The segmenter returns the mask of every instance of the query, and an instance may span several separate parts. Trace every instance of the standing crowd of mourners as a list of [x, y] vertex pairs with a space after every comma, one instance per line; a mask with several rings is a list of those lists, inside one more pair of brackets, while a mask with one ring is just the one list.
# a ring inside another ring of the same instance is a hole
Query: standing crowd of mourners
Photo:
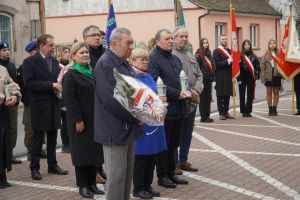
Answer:
[[[53, 56], [55, 47], [54, 38], [51, 34], [44, 34], [27, 44], [25, 48], [28, 56], [18, 68], [10, 61], [10, 48], [7, 42], [0, 42], [0, 189], [13, 186], [7, 181], [6, 173], [12, 169], [11, 164], [21, 164], [22, 162], [14, 157], [13, 152], [17, 139], [17, 119], [19, 102], [24, 103], [23, 120], [25, 136], [24, 143], [27, 150], [27, 158], [30, 163], [31, 179], [40, 180], [46, 175], [40, 173], [40, 158], [47, 158], [48, 174], [68, 175], [69, 171], [59, 166], [56, 157], [57, 135], [60, 128], [62, 144], [62, 152], [70, 154], [75, 173], [76, 184], [79, 188], [79, 194], [85, 198], [92, 198], [96, 195], [106, 195], [106, 200], [129, 200], [132, 186], [133, 197], [148, 199], [160, 196], [160, 192], [153, 189], [152, 185], [155, 171], [158, 185], [167, 188], [175, 188], [181, 184], [188, 184], [188, 181], [180, 177], [184, 171], [197, 172], [198, 168], [188, 158], [197, 109], [199, 109], [201, 123], [211, 123], [215, 121], [210, 117], [213, 98], [213, 87], [216, 91], [217, 107], [220, 121], [234, 119], [229, 113], [230, 98], [233, 94], [232, 67], [233, 59], [229, 48], [227, 35], [221, 34], [219, 38], [219, 46], [212, 51], [207, 38], [200, 38], [200, 48], [193, 55], [193, 48], [189, 42], [189, 31], [184, 27], [176, 27], [173, 32], [167, 29], [160, 29], [150, 41], [147, 48], [133, 48], [134, 40], [129, 29], [120, 27], [114, 29], [110, 35], [108, 48], [103, 48], [104, 32], [93, 24], [83, 29], [83, 42], [75, 42], [70, 46], [63, 46], [58, 53], [57, 59]], [[281, 76], [274, 58], [278, 53], [276, 41], [271, 39], [268, 43], [268, 49], [260, 62], [253, 50], [250, 40], [246, 39], [241, 44], [240, 73], [237, 79], [239, 91], [240, 111], [243, 117], [251, 117], [252, 108], [257, 80], [261, 79], [266, 88], [267, 103], [269, 107], [269, 117], [278, 115], [279, 92], [283, 89]], [[114, 95], [116, 82], [114, 71], [137, 79], [158, 95], [166, 110], [164, 124], [156, 126], [146, 124], [135, 117], [117, 101]], [[296, 115], [300, 115], [300, 96], [299, 87], [296, 87], [297, 111]], [[165, 87], [165, 93], [159, 95], [157, 84], [160, 80]], [[105, 192], [98, 188], [97, 183], [105, 184]], [[295, 78], [295, 85], [299, 85], [300, 73]], [[46, 143], [46, 152], [42, 147]]]

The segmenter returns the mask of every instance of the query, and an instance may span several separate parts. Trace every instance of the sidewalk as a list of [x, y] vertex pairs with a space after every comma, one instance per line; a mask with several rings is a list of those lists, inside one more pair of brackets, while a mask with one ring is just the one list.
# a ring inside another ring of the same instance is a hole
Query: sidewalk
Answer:
[[[193, 165], [199, 168], [198, 172], [193, 173], [185, 172], [183, 177], [189, 180], [189, 185], [178, 185], [176, 189], [166, 189], [158, 186], [156, 177], [153, 183], [153, 187], [160, 192], [162, 197], [156, 200], [170, 199], [193, 200], [217, 200], [268, 199], [272, 200], [276, 199], [285, 200], [299, 198], [300, 184], [300, 117], [291, 115], [290, 107], [291, 95], [281, 97], [278, 108], [279, 116], [275, 117], [267, 116], [268, 108], [265, 101], [255, 103], [252, 118], [242, 118], [237, 109], [237, 119], [231, 120], [219, 121], [217, 112], [212, 115], [216, 122], [209, 124], [200, 123], [199, 116], [196, 120], [189, 160]], [[48, 175], [46, 161], [42, 159], [41, 166], [41, 173], [44, 178], [40, 181], [33, 181], [30, 176], [29, 163], [25, 160], [22, 165], [13, 165], [13, 169], [7, 176], [13, 187], [0, 190], [0, 200], [36, 200], [45, 199], [58, 200], [81, 199], [76, 188], [74, 169], [71, 163], [70, 154], [65, 154], [58, 152], [57, 157], [60, 166], [70, 171], [70, 174], [66, 176]], [[104, 196], [95, 196], [95, 199], [104, 199]]]

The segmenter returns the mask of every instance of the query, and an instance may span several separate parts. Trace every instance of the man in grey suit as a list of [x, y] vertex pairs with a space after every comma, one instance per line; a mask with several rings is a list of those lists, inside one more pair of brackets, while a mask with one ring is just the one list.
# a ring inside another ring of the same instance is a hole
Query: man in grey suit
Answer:
[[110, 48], [105, 51], [98, 61], [94, 70], [95, 97], [94, 110], [94, 127], [95, 141], [103, 145], [105, 169], [107, 174], [106, 193], [106, 200], [130, 200], [130, 194], [133, 171], [134, 149], [134, 140], [142, 134], [142, 130], [138, 120], [134, 117], [114, 99], [113, 94], [114, 87], [116, 82], [113, 75], [113, 69], [115, 68], [122, 74], [134, 77], [134, 72], [127, 60], [131, 54], [133, 46], [133, 40], [130, 31], [125, 28], [115, 28], [110, 37]]

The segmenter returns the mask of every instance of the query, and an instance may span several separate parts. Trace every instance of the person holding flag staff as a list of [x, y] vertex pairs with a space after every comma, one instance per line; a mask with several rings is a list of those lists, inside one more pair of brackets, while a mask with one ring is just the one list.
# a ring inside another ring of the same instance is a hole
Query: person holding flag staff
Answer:
[[277, 111], [277, 107], [279, 100], [279, 92], [281, 88], [281, 76], [277, 69], [277, 65], [275, 60], [278, 54], [278, 50], [275, 39], [271, 39], [268, 43], [268, 49], [262, 59], [261, 68], [261, 82], [266, 86], [267, 96], [267, 103], [269, 107], [269, 111], [268, 115], [271, 116], [276, 116], [278, 115]]
[[229, 107], [230, 97], [232, 94], [233, 87], [232, 86], [232, 57], [230, 53], [231, 52], [229, 48], [227, 46], [228, 43], [227, 36], [223, 34], [219, 36], [219, 38], [220, 46], [213, 51], [213, 59], [215, 63], [216, 68], [215, 72], [215, 76], [216, 86], [215, 86], [217, 98], [217, 105], [219, 113], [219, 120], [233, 119], [233, 117], [229, 115], [228, 110], [229, 112]]
[[296, 94], [296, 103], [297, 113], [296, 111], [295, 115], [300, 115], [300, 86], [299, 88], [300, 84], [300, 73], [298, 73], [294, 78], [294, 86], [297, 86], [293, 88], [296, 88], [294, 89]]
[[[247, 39], [245, 40], [244, 40], [242, 44], [242, 48], [240, 66], [240, 76], [238, 77], [238, 81], [240, 100], [240, 112], [242, 113], [243, 117], [253, 117], [251, 116], [253, 100], [255, 97], [255, 89], [256, 85], [255, 83], [257, 79], [258, 81], [260, 74], [260, 65], [259, 61], [257, 57], [253, 52], [251, 42]], [[245, 94], [247, 88], [247, 100], [245, 103]]]

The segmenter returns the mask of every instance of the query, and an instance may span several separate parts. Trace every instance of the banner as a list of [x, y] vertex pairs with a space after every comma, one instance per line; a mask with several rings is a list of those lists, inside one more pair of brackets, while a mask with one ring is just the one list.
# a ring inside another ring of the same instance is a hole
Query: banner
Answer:
[[[300, 73], [300, 65], [299, 63], [289, 62], [286, 60], [286, 56], [288, 48], [288, 44], [291, 36], [289, 30], [291, 26], [290, 27], [291, 19], [291, 14], [290, 12], [287, 23], [285, 26], [285, 30], [283, 38], [281, 43], [281, 47], [279, 52], [278, 57], [272, 59], [277, 63], [278, 67], [277, 69], [284, 78], [284, 79], [289, 80], [293, 78], [299, 71]], [[295, 52], [295, 48], [293, 51]], [[296, 38], [294, 37], [293, 37], [294, 39]]]
[[185, 28], [185, 22], [183, 13], [183, 9], [181, 3], [181, 1], [179, 0], [174, 0], [175, 10], [175, 24], [176, 28], [178, 26], [184, 26]]
[[117, 26], [116, 21], [113, 5], [114, 4], [110, 3], [109, 13], [107, 22], [106, 37], [104, 41], [103, 42], [103, 47], [107, 48], [108, 46], [109, 48], [109, 41], [111, 33]]
[[236, 25], [235, 10], [232, 5], [232, 3], [230, 0], [230, 14], [231, 32], [231, 46], [232, 64], [232, 79], [234, 79], [239, 75], [240, 71], [240, 65], [239, 67], [240, 59], [240, 55], [239, 46], [238, 42]]
[[296, 29], [296, 22], [294, 18], [293, 10], [291, 8], [290, 16], [289, 27], [289, 31], [288, 35], [289, 35], [287, 42], [287, 48], [286, 57], [286, 61], [297, 63], [300, 63], [300, 49], [298, 33]]

